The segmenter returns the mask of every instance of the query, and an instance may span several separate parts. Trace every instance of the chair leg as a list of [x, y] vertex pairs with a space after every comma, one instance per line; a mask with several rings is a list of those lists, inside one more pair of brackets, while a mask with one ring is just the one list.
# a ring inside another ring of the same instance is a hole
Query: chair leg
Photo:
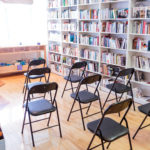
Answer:
[[107, 149], [108, 149], [111, 143], [110, 141], [108, 145], [107, 144]]
[[74, 100], [73, 104], [72, 105], [71, 109], [69, 113], [67, 121], [69, 121], [73, 108], [76, 101]]
[[27, 110], [25, 109], [23, 122], [22, 127], [22, 129], [21, 133], [23, 134], [25, 122]]
[[105, 150], [103, 139], [101, 137], [102, 149], [103, 150]]
[[131, 95], [133, 100], [133, 104], [134, 112], [136, 109], [135, 108], [135, 104], [133, 95], [132, 86], [131, 88]]
[[74, 93], [72, 81], [71, 83], [70, 81], [71, 85], [72, 93]]
[[62, 139], [62, 134], [60, 122], [58, 109], [57, 104], [56, 102], [56, 109], [58, 122], [59, 128], [60, 136]]
[[86, 112], [87, 115], [91, 106], [92, 102], [91, 101]]
[[28, 110], [29, 121], [30, 129], [32, 141], [33, 147], [35, 147], [35, 145], [34, 140], [32, 127], [30, 114]]
[[25, 77], [25, 80], [22, 93], [24, 93], [26, 85], [25, 87], [25, 85], [27, 81], [27, 77]]
[[63, 90], [63, 92], [61, 97], [63, 97], [65, 91], [68, 81], [67, 79], [65, 86]]
[[132, 145], [131, 140], [130, 133], [128, 133], [129, 144], [130, 146], [130, 150], [132, 150]]
[[[118, 97], [116, 92], [115, 91], [116, 101], [118, 104]], [[118, 114], [120, 118], [120, 111]]]
[[50, 113], [47, 124], [48, 127], [50, 123], [51, 115], [52, 113]]
[[134, 139], [137, 134], [141, 128], [143, 124], [148, 116], [147, 114], [141, 123], [139, 127], [132, 138]]
[[99, 98], [100, 110], [103, 115], [103, 113], [101, 101]]
[[107, 96], [107, 97], [103, 105], [102, 109], [104, 109], [105, 106], [107, 101], [108, 101], [108, 99], [111, 93], [111, 90], [110, 90], [108, 95]]
[[90, 150], [91, 145], [95, 137], [95, 134], [94, 134], [88, 146], [87, 150]]
[[79, 104], [81, 116], [83, 127], [84, 131], [85, 129], [86, 131], [85, 126], [83, 115], [82, 108], [80, 102], [79, 103]]
[[24, 96], [23, 103], [24, 105], [26, 98], [27, 88], [25, 88]]

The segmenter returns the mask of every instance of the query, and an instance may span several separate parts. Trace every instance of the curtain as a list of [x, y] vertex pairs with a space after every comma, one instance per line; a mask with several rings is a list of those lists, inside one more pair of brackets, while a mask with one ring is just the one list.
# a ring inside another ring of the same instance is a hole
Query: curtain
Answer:
[[46, 0], [35, 0], [33, 4], [32, 5], [18, 4], [14, 4], [4, 3], [0, 1], [0, 46], [4, 46], [31, 45], [39, 43], [44, 44], [48, 43], [47, 42], [47, 14], [46, 9], [47, 5]]

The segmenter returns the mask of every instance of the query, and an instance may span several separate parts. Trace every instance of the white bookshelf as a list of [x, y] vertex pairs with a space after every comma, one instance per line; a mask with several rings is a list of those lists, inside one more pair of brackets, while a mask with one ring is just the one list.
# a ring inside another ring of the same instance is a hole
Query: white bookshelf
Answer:
[[[48, 39], [48, 45], [59, 45], [59, 51], [52, 51], [48, 53], [51, 55], [60, 55], [60, 61], [53, 60], [49, 59], [49, 63], [52, 68], [53, 72], [63, 76], [67, 74], [67, 69], [72, 65], [64, 62], [65, 58], [69, 60], [70, 59], [74, 60], [73, 62], [86, 60], [89, 64], [89, 66], [95, 63], [98, 68], [99, 69], [94, 71], [93, 69], [87, 68], [87, 73], [99, 73], [104, 77], [111, 78], [110, 74], [105, 74], [101, 70], [103, 64], [108, 65], [116, 66], [122, 68], [129, 68], [134, 67], [136, 71], [143, 73], [145, 77], [145, 81], [139, 81], [132, 79], [133, 88], [138, 87], [145, 91], [148, 91], [150, 87], [150, 79], [147, 77], [150, 76], [150, 68], [141, 68], [134, 66], [133, 61], [133, 56], [139, 57], [144, 57], [150, 58], [150, 51], [141, 49], [133, 49], [133, 40], [136, 38], [140, 38], [149, 41], [150, 34], [144, 33], [133, 33], [133, 24], [136, 22], [144, 21], [148, 24], [150, 23], [150, 19], [147, 15], [146, 12], [150, 7], [150, 2], [136, 2], [136, 0], [88, 0], [68, 0], [68, 5], [65, 5], [65, 0], [49, 0], [49, 2], [56, 1], [48, 10], [48, 15], [52, 11], [58, 11], [58, 18], [52, 16], [48, 17], [48, 23], [57, 23], [61, 25], [59, 29], [52, 28], [48, 28], [48, 33], [56, 33], [60, 34], [60, 38], [58, 40], [58, 36], [54, 34], [55, 38]], [[107, 9], [114, 9], [118, 10], [119, 9], [128, 9], [128, 15], [126, 18], [120, 17], [114, 17], [116, 18], [108, 17], [104, 17], [102, 10]], [[120, 39], [126, 39], [126, 43], [123, 49], [121, 46], [119, 47], [106, 46], [102, 45], [102, 40], [104, 36], [106, 38], [111, 36], [112, 40], [117, 38]], [[125, 60], [125, 65], [121, 65], [120, 63], [106, 62], [102, 60], [102, 56], [103, 52], [117, 54], [117, 57], [121, 57], [121, 59]], [[106, 22], [106, 25], [116, 24], [118, 26], [124, 25], [124, 31], [115, 31], [111, 29], [113, 31], [107, 31], [107, 27], [103, 32], [103, 27]], [[134, 14], [133, 10], [140, 6], [140, 3], [145, 8], [145, 16], [139, 17], [137, 18]], [[88, 44], [85, 42], [81, 42], [82, 37], [86, 39], [91, 36], [92, 37], [97, 38], [99, 44]], [[95, 51], [97, 58], [96, 60], [86, 56], [81, 56], [82, 52], [89, 51]], [[95, 9], [98, 13], [98, 17], [92, 17], [87, 15], [83, 15], [86, 11], [86, 10]], [[65, 54], [63, 49], [68, 47], [72, 48], [76, 48], [76, 55], [70, 54]], [[75, 34], [78, 41], [74, 42], [64, 40], [64, 36], [65, 37]], [[81, 29], [85, 24], [89, 27], [89, 30]], [[63, 12], [68, 12], [70, 13], [64, 15]], [[127, 79], [124, 79], [123, 82], [127, 82]], [[94, 29], [90, 28], [90, 24], [94, 28]], [[145, 95], [148, 95], [149, 93], [144, 92]], [[74, 25], [74, 24], [76, 24], [76, 29]], [[80, 13], [82, 11], [82, 16]], [[60, 66], [60, 71], [58, 71], [59, 69]]]

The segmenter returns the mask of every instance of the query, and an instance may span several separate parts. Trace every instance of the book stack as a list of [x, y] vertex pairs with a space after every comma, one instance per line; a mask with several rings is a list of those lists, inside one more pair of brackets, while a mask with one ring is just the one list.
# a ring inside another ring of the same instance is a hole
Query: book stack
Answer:
[[122, 54], [118, 54], [111, 52], [104, 52], [103, 50], [102, 55], [102, 63], [112, 64], [116, 65], [125, 66], [126, 64], [126, 57]]
[[65, 46], [67, 47], [63, 47], [63, 54], [73, 56], [77, 56], [77, 50], [79, 50], [75, 47], [76, 48], [69, 46]]
[[102, 22], [102, 32], [118, 33], [127, 33], [128, 25], [128, 21], [126, 21], [122, 22], [124, 21], [120, 22], [121, 21], [117, 22], [105, 21], [107, 22]]
[[136, 50], [146, 51], [150, 51], [150, 40], [147, 40], [137, 37], [133, 39], [132, 48]]
[[112, 19], [123, 18], [127, 18], [128, 16], [128, 8], [118, 9], [111, 8], [113, 9], [107, 8], [103, 8], [101, 11], [101, 19]]
[[62, 30], [67, 31], [76, 31], [77, 29], [77, 23], [75, 22], [69, 22], [71, 23], [68, 22], [64, 22], [62, 25]]
[[59, 7], [60, 1], [61, 0], [55, 0], [53, 1], [48, 1], [48, 8], [55, 8]]
[[86, 48], [80, 50], [80, 57], [82, 58], [89, 59], [97, 61], [98, 59], [98, 52], [90, 49], [84, 49]]
[[62, 0], [62, 6], [70, 6], [77, 5], [77, 0]]
[[101, 73], [105, 75], [112, 76], [113, 72], [112, 66], [105, 64], [101, 64]]
[[53, 53], [49, 54], [49, 58], [51, 61], [58, 62], [60, 63], [61, 59], [61, 56], [57, 54], [51, 54]]
[[77, 61], [76, 58], [73, 58], [64, 56], [63, 59], [63, 64], [70, 66], [71, 66]]
[[51, 18], [55, 19], [60, 18], [60, 12], [57, 10], [53, 10], [52, 12], [51, 10], [49, 14], [48, 12], [48, 19], [52, 19]]
[[87, 22], [83, 21], [79, 23], [79, 30], [85, 32], [99, 32], [99, 23], [97, 22]]
[[69, 34], [64, 34], [63, 37], [63, 42], [72, 43], [77, 43], [77, 35], [74, 33], [67, 33]]
[[80, 19], [98, 19], [99, 17], [99, 13], [100, 15], [99, 10], [100, 9], [89, 9], [91, 10], [85, 9], [86, 10], [82, 9], [84, 10], [80, 10]]
[[77, 11], [78, 10], [74, 10], [66, 9], [68, 10], [63, 10], [62, 13], [62, 19], [69, 19], [67, 18], [72, 19], [77, 19], [78, 16], [76, 15], [78, 14]]
[[133, 22], [132, 31], [133, 33], [142, 34], [150, 34], [150, 23], [149, 23], [145, 21], [135, 21]]
[[84, 35], [81, 34], [79, 37], [80, 44], [87, 45], [99, 46], [99, 36], [96, 36]]
[[102, 36], [101, 39], [101, 46], [108, 47], [108, 48], [123, 49], [127, 49], [127, 40], [124, 38], [120, 38], [108, 36]]
[[48, 30], [56, 30], [60, 31], [60, 26], [61, 28], [60, 23], [48, 22]]
[[132, 63], [133, 67], [139, 68], [142, 69], [150, 69], [150, 58], [143, 56], [134, 56], [133, 54], [132, 59]]
[[59, 53], [61, 48], [60, 45], [56, 45], [56, 44], [49, 43], [49, 51], [51, 52], [55, 52]]
[[90, 4], [99, 2], [99, 0], [79, 0], [79, 4]]
[[87, 61], [87, 70], [93, 72], [98, 72], [99, 64], [95, 62], [93, 62]]
[[140, 71], [135, 71], [135, 73], [133, 75], [132, 80], [139, 81], [144, 81], [145, 77], [144, 78], [144, 73]]
[[52, 72], [55, 72], [62, 73], [62, 69], [61, 65], [55, 63], [51, 63], [51, 68]]
[[61, 37], [59, 33], [55, 32], [50, 32], [49, 34], [49, 38], [47, 38], [51, 41], [56, 41], [60, 42], [61, 41]]
[[133, 17], [136, 18], [150, 18], [150, 7], [133, 7]]

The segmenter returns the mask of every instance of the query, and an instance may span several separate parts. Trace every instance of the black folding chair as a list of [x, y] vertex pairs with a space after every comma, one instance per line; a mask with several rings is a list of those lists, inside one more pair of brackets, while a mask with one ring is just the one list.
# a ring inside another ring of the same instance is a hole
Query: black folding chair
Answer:
[[144, 114], [145, 114], [145, 116], [143, 120], [135, 133], [133, 137], [133, 140], [139, 131], [140, 130], [146, 127], [150, 126], [150, 124], [146, 125], [142, 127], [142, 126], [147, 118], [148, 117], [150, 117], [150, 103], [146, 103], [148, 104], [145, 104], [141, 106], [138, 107], [139, 111]]
[[[74, 100], [74, 101], [71, 108], [67, 121], [69, 121], [71, 114], [72, 113], [78, 111], [80, 111], [82, 120], [83, 127], [84, 131], [85, 129], [84, 119], [88, 117], [92, 116], [99, 113], [102, 113], [102, 106], [100, 98], [100, 95], [98, 89], [101, 79], [101, 75], [92, 75], [94, 76], [90, 76], [86, 77], [80, 81], [80, 82], [77, 89], [76, 88], [76, 92], [71, 94], [71, 96]], [[99, 101], [100, 109], [100, 111], [92, 114], [91, 115], [83, 116], [83, 114], [82, 110], [87, 108], [87, 114], [91, 105], [93, 101]], [[94, 83], [96, 83], [97, 81], [97, 86], [95, 88], [94, 92], [90, 92], [88, 89], [84, 90], [81, 90], [82, 85], [86, 85]], [[79, 103], [79, 108], [81, 109], [73, 110], [73, 108], [74, 106], [76, 101]], [[82, 109], [81, 104], [89, 104], [89, 106], [83, 108]]]
[[[84, 76], [85, 78], [85, 71], [87, 64], [87, 62], [85, 61], [81, 61], [83, 62], [77, 62], [74, 64], [73, 65], [70, 70], [69, 73], [69, 75], [64, 77], [64, 78], [66, 81], [66, 82], [65, 86], [63, 90], [62, 97], [63, 97], [65, 91], [72, 90], [73, 93], [75, 91], [73, 89], [77, 87], [73, 87], [73, 83], [79, 83], [83, 78]], [[75, 75], [73, 74], [73, 70], [75, 70], [76, 69], [82, 69], [81, 76], [77, 75]], [[71, 85], [71, 88], [67, 89], [66, 88], [69, 81]]]
[[[96, 120], [88, 123], [87, 126], [88, 129], [94, 134], [88, 146], [87, 150], [90, 150], [102, 145], [102, 149], [105, 150], [104, 144], [107, 142], [109, 142], [109, 144], [107, 146], [108, 149], [111, 143], [112, 142], [126, 135], [128, 135], [129, 142], [130, 146], [130, 150], [132, 150], [132, 147], [130, 135], [128, 124], [126, 117], [127, 114], [131, 106], [133, 100], [132, 99], [128, 99], [117, 103], [115, 103], [109, 106], [105, 111], [101, 119]], [[108, 117], [105, 117], [105, 116], [110, 114], [119, 113], [126, 109], [127, 109], [124, 114], [122, 119], [121, 119], [120, 123], [115, 121]], [[101, 144], [96, 145], [91, 148], [91, 146], [96, 135], [98, 137], [101, 139]], [[122, 125], [123, 121], [125, 122], [126, 126], [126, 127]]]
[[[34, 140], [33, 133], [36, 132], [46, 129], [54, 127], [59, 126], [60, 137], [62, 137], [62, 135], [60, 123], [58, 109], [56, 100], [56, 96], [58, 88], [58, 84], [54, 82], [53, 83], [49, 83], [38, 85], [33, 86], [28, 92], [28, 96], [26, 105], [25, 110], [23, 123], [22, 128], [22, 133], [23, 135], [24, 127], [27, 124], [31, 125], [30, 126], [30, 130], [31, 132], [32, 142], [33, 146], [35, 146]], [[33, 131], [32, 127], [32, 123], [33, 123], [44, 120], [47, 119], [49, 119], [48, 120], [47, 126], [48, 127]], [[58, 123], [57, 125], [49, 126], [51, 116], [52, 112], [55, 112], [56, 110], [57, 115]], [[44, 98], [40, 99], [33, 100], [31, 97], [32, 94], [44, 94], [49, 93], [50, 99], [46, 99], [45, 100], [45, 95]], [[31, 121], [31, 116], [40, 116], [45, 114], [49, 114], [49, 116], [48, 118], [38, 119], [40, 120]], [[29, 122], [30, 123], [25, 123], [26, 118], [26, 114], [28, 112]], [[50, 94], [50, 93], [54, 92], [54, 94]]]
[[26, 100], [27, 92], [27, 91], [31, 89], [33, 86], [43, 84], [44, 82], [39, 81], [33, 82], [28, 82], [30, 81], [30, 77], [38, 75], [36, 76], [39, 76], [44, 75], [45, 79], [46, 82], [45, 83], [47, 83], [49, 82], [50, 74], [51, 71], [50, 68], [46, 67], [47, 68], [41, 68], [33, 69], [28, 72], [25, 86], [24, 98], [23, 103], [23, 105]]
[[[24, 73], [25, 79], [24, 85], [26, 84], [27, 80], [27, 76], [29, 71], [32, 70], [32, 67], [37, 67], [41, 65], [43, 65], [44, 68], [46, 63], [45, 59], [34, 59], [36, 60], [32, 60], [29, 64], [27, 70], [27, 71], [28, 72]], [[40, 82], [42, 78], [46, 76], [42, 75], [33, 75], [29, 77], [31, 78], [29, 79], [35, 79], [40, 78]], [[25, 90], [25, 85], [24, 87], [23, 85], [23, 94]]]
[[[114, 83], [106, 85], [107, 88], [110, 89], [109, 93], [104, 103], [103, 108], [105, 107], [106, 102], [114, 100], [116, 100], [116, 102], [119, 102], [120, 101], [122, 97], [125, 92], [131, 92], [131, 94], [133, 101], [133, 106], [135, 111], [134, 97], [133, 99], [133, 96], [132, 85], [130, 81], [134, 73], [134, 68], [127, 68], [129, 69], [125, 69], [119, 72], [114, 81]], [[124, 77], [128, 77], [128, 80], [126, 84], [124, 84], [120, 83], [118, 79], [121, 78], [126, 78]], [[109, 97], [112, 91], [115, 92], [115, 98], [109, 100]], [[121, 94], [121, 95], [119, 98], [117, 94]]]

